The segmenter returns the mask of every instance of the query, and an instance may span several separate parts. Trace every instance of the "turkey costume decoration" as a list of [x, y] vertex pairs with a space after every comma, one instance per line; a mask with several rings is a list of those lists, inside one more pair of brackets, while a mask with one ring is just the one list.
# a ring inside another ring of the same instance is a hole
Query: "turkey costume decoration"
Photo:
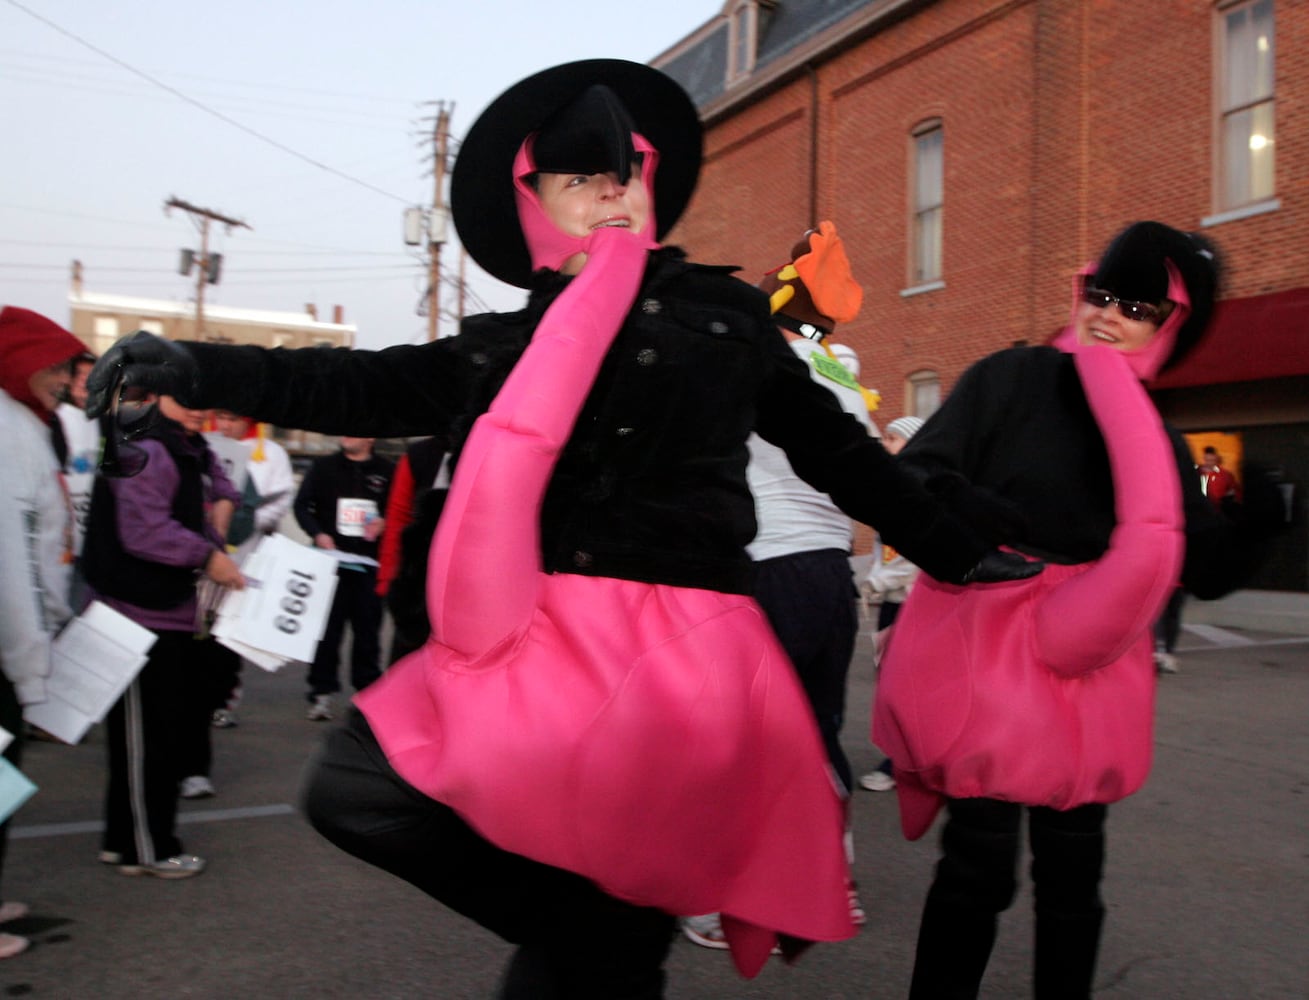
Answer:
[[[454, 809], [476, 831], [502, 849], [582, 875], [616, 898], [675, 914], [720, 911], [736, 965], [747, 976], [756, 975], [778, 940], [791, 956], [807, 941], [844, 939], [853, 933], [847, 902], [841, 806], [811, 714], [794, 672], [753, 599], [737, 594], [612, 578], [542, 571], [539, 511], [547, 482], [615, 334], [633, 305], [649, 254], [688, 201], [699, 167], [700, 129], [690, 99], [665, 76], [638, 64], [593, 60], [550, 69], [516, 85], [494, 102], [468, 133], [452, 176], [453, 214], [466, 248], [484, 268], [506, 281], [526, 285], [532, 271], [587, 253], [586, 265], [548, 310], [490, 409], [476, 421], [462, 452], [432, 546], [427, 595], [433, 637], [356, 698], [394, 769], [415, 788]], [[643, 232], [602, 226], [581, 240], [558, 231], [544, 212], [532, 181], [535, 172], [627, 175], [635, 163], [656, 213]]]
[[[1111, 244], [1097, 268], [1089, 268], [1076, 278], [1074, 314], [1086, 283], [1127, 300], [1172, 302], [1172, 310], [1145, 347], [1133, 352], [1079, 344], [1070, 323], [1053, 345], [1071, 355], [1077, 378], [1109, 457], [1114, 517], [1106, 552], [1090, 563], [1055, 558], [1040, 577], [990, 588], [960, 589], [923, 575], [903, 608], [882, 664], [873, 717], [872, 738], [894, 761], [903, 832], [911, 840], [925, 833], [946, 799], [987, 798], [1064, 810], [1083, 804], [1116, 802], [1140, 788], [1150, 769], [1155, 678], [1150, 628], [1179, 580], [1185, 544], [1177, 457], [1142, 384], [1190, 348], [1208, 323], [1216, 277], [1211, 253], [1186, 235], [1156, 222], [1131, 225]], [[906, 451], [911, 454], [932, 428], [931, 420]], [[1057, 508], [1061, 497], [1045, 498]]]

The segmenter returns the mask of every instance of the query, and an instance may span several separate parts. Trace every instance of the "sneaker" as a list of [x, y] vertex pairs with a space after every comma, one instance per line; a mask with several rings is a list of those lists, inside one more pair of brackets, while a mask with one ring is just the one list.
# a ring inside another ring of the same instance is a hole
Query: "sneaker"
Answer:
[[329, 721], [333, 719], [332, 702], [332, 695], [322, 694], [314, 696], [312, 703], [306, 713], [306, 719], [313, 721]]
[[681, 929], [688, 939], [699, 946], [711, 949], [723, 950], [729, 947], [722, 929], [718, 912], [686, 917], [681, 919]]
[[30, 944], [29, 939], [18, 935], [4, 933], [0, 933], [0, 959], [5, 959], [13, 957], [27, 950]]
[[863, 775], [859, 780], [859, 785], [866, 790], [877, 792], [883, 792], [893, 790], [896, 786], [895, 778], [881, 771], [876, 771]]
[[234, 712], [226, 708], [216, 709], [212, 714], [211, 721], [214, 728], [232, 728], [237, 726], [238, 722]]
[[215, 796], [216, 790], [208, 777], [201, 775], [195, 775], [183, 779], [180, 785], [180, 796], [184, 799], [199, 799]]
[[164, 879], [180, 879], [192, 877], [200, 874], [207, 868], [207, 863], [204, 859], [194, 855], [178, 855], [149, 864], [120, 864], [118, 870], [121, 874], [129, 876], [147, 875]]
[[123, 856], [120, 852], [105, 850], [99, 851], [98, 861], [103, 864], [116, 866], [123, 864]]
[[857, 883], [850, 881], [847, 886], [848, 901], [851, 921], [857, 927], [863, 927], [867, 922], [867, 917], [857, 893]]
[[1154, 653], [1154, 661], [1157, 673], [1164, 674], [1174, 674], [1179, 672], [1179, 662], [1176, 656], [1170, 653], [1162, 651], [1158, 651]]

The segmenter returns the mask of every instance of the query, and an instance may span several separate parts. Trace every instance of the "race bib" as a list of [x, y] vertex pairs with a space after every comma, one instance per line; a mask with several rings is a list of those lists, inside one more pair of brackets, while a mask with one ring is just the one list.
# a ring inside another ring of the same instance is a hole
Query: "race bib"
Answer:
[[363, 537], [365, 533], [365, 525], [379, 516], [379, 509], [375, 500], [355, 497], [343, 497], [338, 499], [337, 508], [337, 534], [343, 537]]

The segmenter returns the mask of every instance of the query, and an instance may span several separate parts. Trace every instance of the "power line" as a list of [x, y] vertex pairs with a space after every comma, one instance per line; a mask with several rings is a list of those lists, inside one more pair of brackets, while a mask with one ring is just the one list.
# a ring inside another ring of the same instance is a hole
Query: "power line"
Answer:
[[174, 87], [140, 70], [89, 42], [15, 0], [7, 0], [8, 3], [80, 45], [87, 48], [133, 74], [170, 93], [189, 104], [239, 130], [286, 153], [342, 179], [404, 204], [408, 204], [409, 200], [377, 187], [368, 182], [347, 174], [302, 153], [198, 101]]

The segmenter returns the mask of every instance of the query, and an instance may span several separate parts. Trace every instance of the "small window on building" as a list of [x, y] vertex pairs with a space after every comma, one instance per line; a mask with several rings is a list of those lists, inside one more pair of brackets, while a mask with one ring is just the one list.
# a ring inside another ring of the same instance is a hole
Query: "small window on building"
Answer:
[[907, 397], [909, 414], [926, 420], [939, 408], [941, 399], [939, 374], [931, 370], [922, 370], [909, 375]]
[[1220, 119], [1218, 124], [1220, 209], [1234, 209], [1274, 197], [1274, 21], [1273, 0], [1255, 0], [1221, 7], [1218, 12], [1220, 45], [1218, 80]]
[[164, 326], [162, 321], [158, 320], [139, 320], [138, 329], [159, 336], [164, 336]]
[[938, 119], [921, 124], [913, 133], [912, 222], [912, 257], [911, 284], [918, 285], [941, 280], [942, 275], [943, 167], [943, 126]]
[[742, 79], [754, 69], [760, 38], [766, 24], [766, 20], [774, 5], [773, 0], [741, 0], [730, 9], [729, 18], [727, 82], [733, 83]]
[[118, 339], [120, 326], [118, 317], [96, 316], [93, 320], [93, 335], [97, 338]]

